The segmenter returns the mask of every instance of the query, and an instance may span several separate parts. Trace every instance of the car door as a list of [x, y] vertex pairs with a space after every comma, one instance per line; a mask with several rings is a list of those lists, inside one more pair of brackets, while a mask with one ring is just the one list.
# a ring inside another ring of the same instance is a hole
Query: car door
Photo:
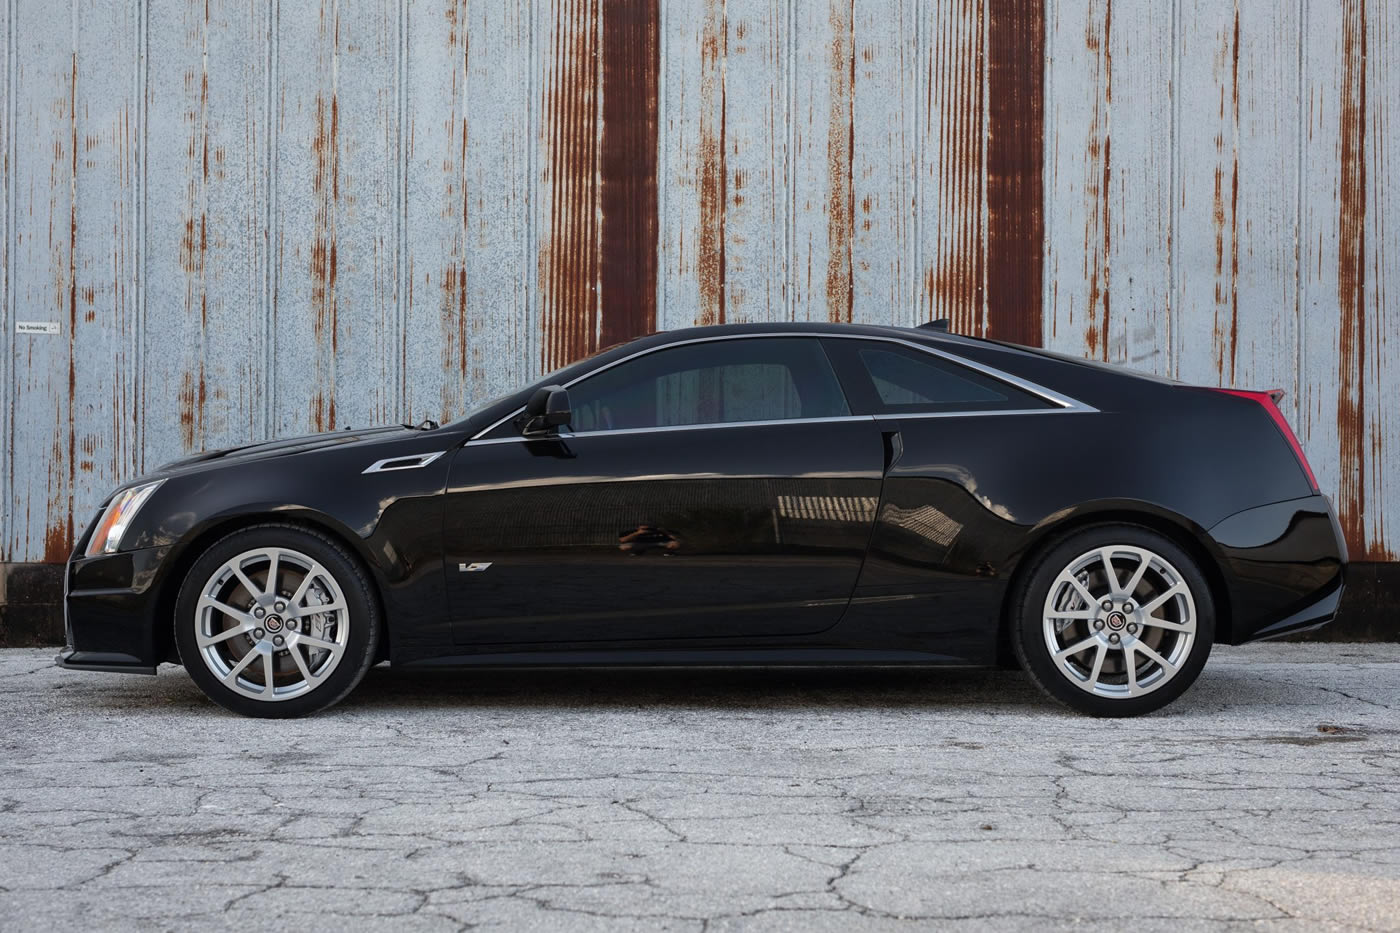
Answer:
[[571, 383], [572, 422], [555, 437], [528, 441], [510, 421], [462, 447], [451, 466], [446, 497], [445, 541], [455, 640], [464, 644], [522, 644], [788, 636], [825, 630], [839, 621], [854, 589], [878, 505], [884, 460], [884, 442], [872, 416], [854, 417], [819, 340], [811, 337], [753, 337], [693, 341], [645, 351]]

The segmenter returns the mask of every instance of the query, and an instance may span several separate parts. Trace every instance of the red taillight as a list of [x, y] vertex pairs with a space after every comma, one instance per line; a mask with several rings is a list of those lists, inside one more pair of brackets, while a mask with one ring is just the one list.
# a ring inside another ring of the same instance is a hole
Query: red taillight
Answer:
[[1220, 388], [1215, 391], [1250, 399], [1263, 406], [1289, 444], [1306, 474], [1314, 493], [1320, 491], [1317, 482], [1300, 443], [1282, 413], [1277, 404], [1285, 395], [1284, 390], [1252, 391]]

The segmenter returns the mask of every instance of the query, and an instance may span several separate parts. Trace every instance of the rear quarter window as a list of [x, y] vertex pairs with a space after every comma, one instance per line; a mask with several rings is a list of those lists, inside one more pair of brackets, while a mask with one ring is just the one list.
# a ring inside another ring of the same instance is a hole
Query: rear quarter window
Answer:
[[916, 348], [889, 342], [854, 340], [827, 340], [826, 344], [853, 405], [859, 414], [949, 413], [963, 412], [1036, 410], [1056, 407], [1046, 399], [977, 370]]

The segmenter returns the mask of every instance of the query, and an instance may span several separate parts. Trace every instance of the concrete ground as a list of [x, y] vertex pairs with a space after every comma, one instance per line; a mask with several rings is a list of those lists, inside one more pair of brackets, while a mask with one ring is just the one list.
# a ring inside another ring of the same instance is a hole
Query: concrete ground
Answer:
[[1195, 688], [1165, 713], [1133, 721], [1090, 721], [1046, 704], [1016, 673], [912, 671], [501, 672], [422, 676], [376, 668], [346, 703], [314, 719], [284, 722], [241, 720], [207, 703], [177, 667], [153, 678], [63, 672], [51, 666], [52, 649], [0, 651], [0, 928], [447, 930], [474, 926], [552, 929], [876, 929], [911, 927], [1138, 929], [1400, 930], [1400, 646], [1286, 645], [1218, 650]]

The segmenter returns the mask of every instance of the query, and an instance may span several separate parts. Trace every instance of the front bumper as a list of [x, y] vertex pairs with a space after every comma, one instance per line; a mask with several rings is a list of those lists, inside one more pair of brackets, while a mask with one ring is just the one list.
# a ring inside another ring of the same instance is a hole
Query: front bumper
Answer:
[[165, 649], [164, 640], [158, 638], [155, 629], [159, 573], [171, 548], [159, 547], [70, 559], [65, 572], [65, 613], [66, 645], [55, 661], [63, 668], [96, 671], [154, 674]]
[[1341, 527], [1328, 498], [1317, 495], [1238, 512], [1209, 530], [1222, 555], [1221, 565], [1229, 592], [1231, 612], [1228, 631], [1222, 639], [1232, 644], [1282, 637], [1315, 629], [1335, 618], [1343, 593], [1348, 555]]

